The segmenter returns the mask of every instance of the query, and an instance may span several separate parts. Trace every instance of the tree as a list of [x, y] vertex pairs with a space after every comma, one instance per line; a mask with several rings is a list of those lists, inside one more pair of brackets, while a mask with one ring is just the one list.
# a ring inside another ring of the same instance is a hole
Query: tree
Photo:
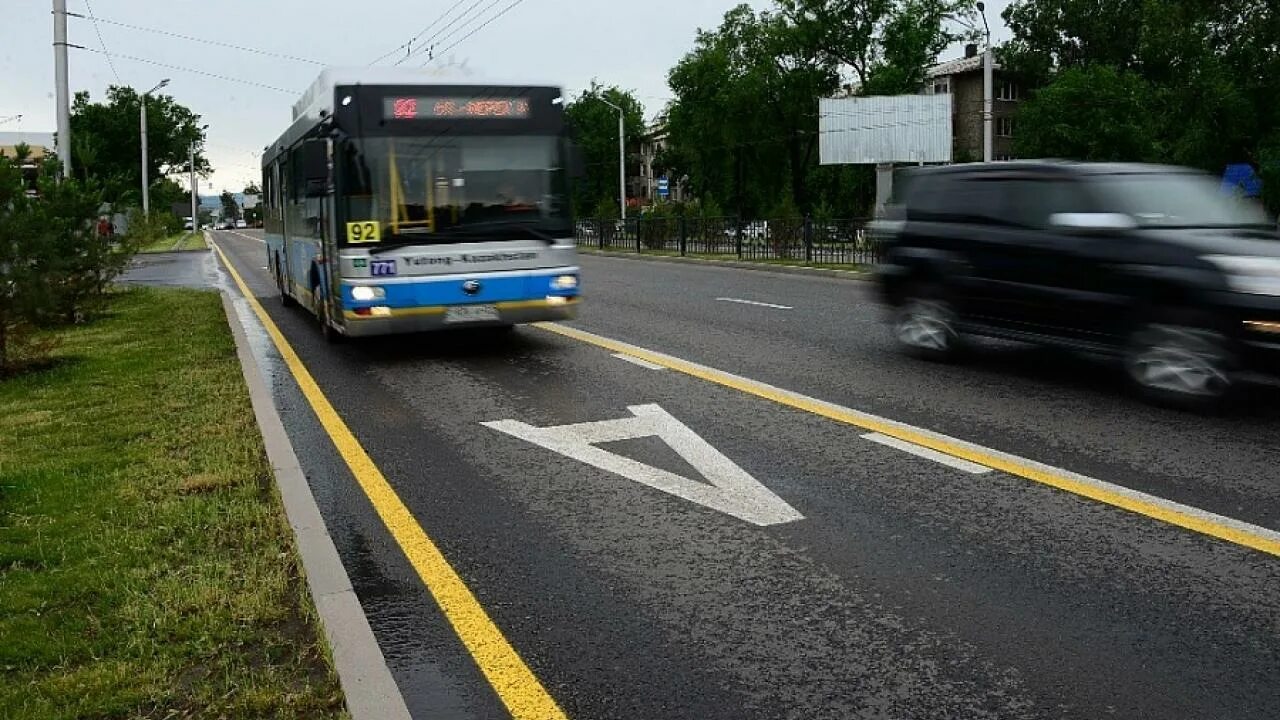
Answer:
[[[141, 98], [131, 87], [110, 86], [104, 103], [93, 103], [88, 92], [76, 92], [71, 115], [73, 175], [82, 180], [94, 178], [103, 184], [109, 202], [139, 202], [141, 143], [139, 124]], [[149, 95], [147, 100], [148, 156], [148, 177], [153, 184], [163, 184], [168, 176], [188, 171], [188, 151], [194, 142], [196, 173], [207, 176], [211, 168], [203, 153], [205, 134], [200, 125], [200, 117], [168, 95]]]
[[973, 37], [974, 32], [963, 28], [963, 24], [974, 26], [978, 18], [972, 0], [777, 0], [782, 13], [802, 37], [802, 43], [815, 48], [825, 56], [827, 62], [849, 69], [862, 95], [914, 94], [923, 84], [926, 69], [948, 45]]
[[1070, 68], [1060, 73], [1052, 83], [1038, 92], [1020, 108], [1016, 119], [1015, 152], [1021, 157], [1052, 157], [1099, 161], [1119, 159], [1153, 161], [1162, 156], [1156, 120], [1148, 112], [1156, 96], [1150, 85], [1134, 73], [1100, 65], [1083, 68]]
[[[1271, 167], [1280, 121], [1280, 106], [1274, 101], [1280, 94], [1280, 6], [1267, 0], [1021, 0], [1005, 10], [1004, 16], [1015, 37], [1001, 52], [1002, 62], [1028, 84], [1060, 98], [1079, 92], [1080, 75], [1067, 75], [1072, 69], [1096, 73], [1105, 83], [1114, 80], [1095, 68], [1110, 68], [1132, 88], [1134, 77], [1148, 88], [1139, 111], [1150, 119], [1152, 142], [1139, 145], [1158, 149], [1157, 160], [1220, 172], [1228, 162], [1253, 162], [1265, 178], [1278, 172]], [[1093, 111], [1078, 113], [1073, 110], [1057, 117], [1057, 137], [1083, 136], [1102, 119]], [[1099, 159], [1128, 160], [1141, 159], [1132, 147], [1120, 142], [1112, 156]], [[1280, 210], [1280, 190], [1265, 184], [1271, 208]], [[1045, 114], [1030, 123], [1020, 120], [1020, 133], [1050, 118]], [[1036, 112], [1037, 104], [1027, 103], [1024, 112]], [[1096, 154], [1104, 147], [1096, 143], [1090, 150]]]
[[253, 195], [257, 196], [261, 195], [261, 190], [259, 186], [256, 182], [251, 182], [247, 184], [243, 191], [243, 195]]
[[602, 202], [617, 202], [619, 172], [617, 111], [601, 100], [605, 100], [623, 109], [625, 142], [628, 158], [637, 150], [645, 129], [643, 107], [630, 91], [625, 91], [615, 86], [605, 87], [593, 81], [591, 87], [581, 93], [566, 107], [565, 114], [573, 138], [582, 154], [586, 175], [574, 188], [574, 206], [584, 215], [587, 208], [593, 208]]
[[240, 218], [240, 208], [233, 195], [228, 191], [224, 190], [221, 194], [220, 198], [223, 210], [223, 217], [228, 220], [235, 220]]
[[672, 69], [667, 80], [676, 98], [669, 111], [668, 122], [673, 158], [687, 167], [695, 194], [729, 198], [737, 213], [751, 215], [766, 212], [785, 194], [802, 210], [809, 208], [808, 179], [810, 165], [816, 163], [817, 98], [835, 91], [839, 79], [835, 62], [819, 53], [808, 34], [797, 29], [784, 15], [774, 12], [757, 13], [744, 4], [727, 12], [718, 30], [699, 32], [694, 49]]

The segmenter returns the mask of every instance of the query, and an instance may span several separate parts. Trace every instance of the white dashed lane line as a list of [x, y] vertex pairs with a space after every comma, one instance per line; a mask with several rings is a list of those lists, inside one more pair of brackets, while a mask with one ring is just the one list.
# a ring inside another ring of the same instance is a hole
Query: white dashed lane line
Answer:
[[665, 370], [665, 367], [647, 361], [620, 353], [616, 353], [611, 356], [616, 358], [649, 370]]
[[876, 433], [861, 435], [864, 439], [914, 455], [921, 458], [927, 459], [970, 474], [985, 474], [991, 472], [991, 468], [911, 443]]
[[793, 307], [779, 304], [735, 298], [725, 297], [716, 298], [717, 301], [774, 309], [783, 310], [790, 310], [794, 309]]

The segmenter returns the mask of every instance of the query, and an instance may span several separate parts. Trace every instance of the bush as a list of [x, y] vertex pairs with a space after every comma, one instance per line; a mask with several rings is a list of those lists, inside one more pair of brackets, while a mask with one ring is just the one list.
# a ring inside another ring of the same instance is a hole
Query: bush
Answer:
[[0, 374], [7, 374], [41, 359], [49, 350], [40, 344], [36, 328], [42, 324], [81, 321], [104, 303], [108, 284], [124, 269], [136, 245], [130, 238], [99, 237], [95, 225], [102, 202], [102, 193], [97, 185], [70, 180], [57, 181], [56, 165], [50, 161], [43, 166], [36, 196], [28, 193], [19, 167], [6, 158], [0, 158]]

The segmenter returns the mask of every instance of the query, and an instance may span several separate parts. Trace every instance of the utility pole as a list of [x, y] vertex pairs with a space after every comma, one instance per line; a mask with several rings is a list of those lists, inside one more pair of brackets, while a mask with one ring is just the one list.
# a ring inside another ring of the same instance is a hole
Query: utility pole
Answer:
[[67, 15], [66, 0], [53, 0], [55, 72], [57, 127], [57, 154], [65, 177], [71, 177], [71, 150], [70, 105], [67, 51]]
[[985, 49], [983, 57], [983, 146], [984, 162], [992, 162], [994, 158], [994, 108], [993, 85], [993, 51], [991, 43], [991, 34], [985, 13], [985, 4], [977, 1], [976, 6], [982, 18], [985, 31]]
[[621, 107], [610, 102], [601, 97], [601, 101], [618, 112], [619, 172], [619, 188], [620, 214], [621, 220], [625, 222], [627, 214], [626, 201], [625, 147], [625, 134], [624, 111]]
[[149, 196], [148, 139], [146, 104], [149, 95], [164, 87], [169, 83], [169, 79], [166, 78], [141, 96], [140, 108], [141, 162], [142, 207], [144, 216], [149, 216], [150, 205]]

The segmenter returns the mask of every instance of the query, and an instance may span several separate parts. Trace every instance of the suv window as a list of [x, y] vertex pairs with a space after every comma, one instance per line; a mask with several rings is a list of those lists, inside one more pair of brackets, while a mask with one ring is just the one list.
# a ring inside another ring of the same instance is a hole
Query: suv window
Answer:
[[1083, 184], [1075, 180], [1062, 177], [1042, 177], [1014, 177], [1000, 181], [1003, 186], [1002, 194], [1005, 201], [1005, 218], [1009, 223], [1021, 226], [1037, 228], [1048, 227], [1050, 216], [1060, 213], [1086, 213], [1096, 211]]
[[989, 222], [998, 220], [1001, 201], [999, 188], [979, 175], [945, 174], [919, 176], [911, 185], [907, 211], [908, 219], [947, 222]]

